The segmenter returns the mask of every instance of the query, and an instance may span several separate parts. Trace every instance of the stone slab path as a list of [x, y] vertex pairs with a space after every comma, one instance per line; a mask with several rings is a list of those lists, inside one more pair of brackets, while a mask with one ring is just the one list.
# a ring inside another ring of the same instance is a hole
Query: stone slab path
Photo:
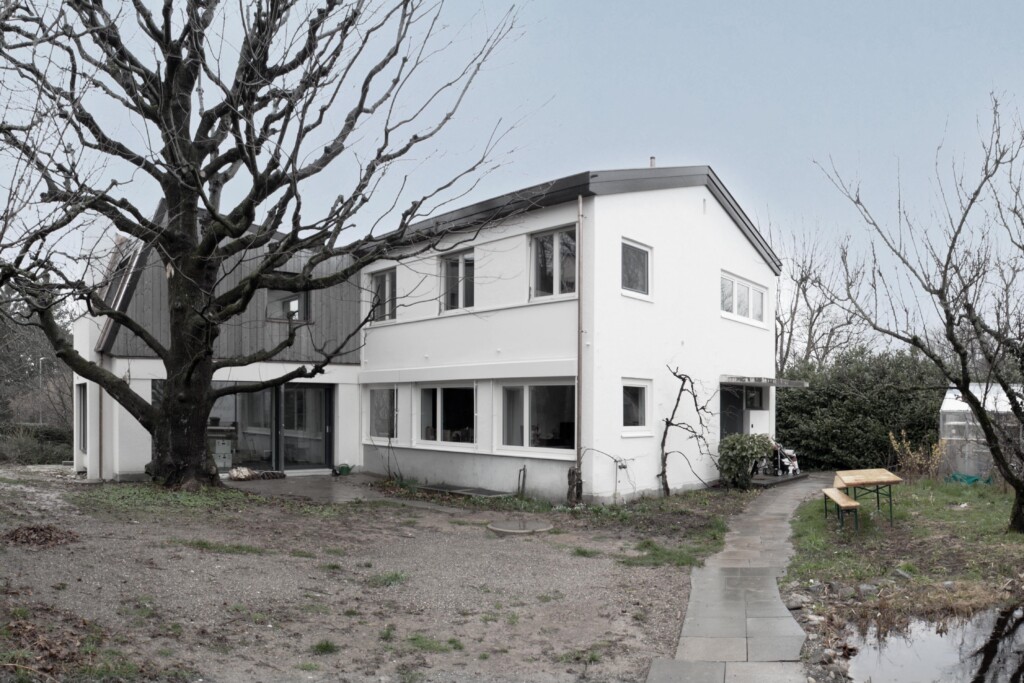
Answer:
[[819, 493], [831, 480], [829, 476], [817, 474], [766, 490], [741, 514], [732, 518], [725, 540], [725, 548], [691, 573], [690, 598], [675, 659], [654, 660], [648, 674], [647, 683], [804, 683], [806, 678], [799, 658], [806, 634], [782, 602], [776, 579], [783, 574], [793, 551], [789, 541], [791, 516], [800, 502]]

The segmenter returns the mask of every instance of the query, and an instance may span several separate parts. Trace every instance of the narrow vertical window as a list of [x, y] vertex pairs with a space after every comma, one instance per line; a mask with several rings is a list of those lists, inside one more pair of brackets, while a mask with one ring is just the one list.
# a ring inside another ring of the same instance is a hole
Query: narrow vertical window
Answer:
[[720, 281], [720, 306], [722, 311], [724, 312], [733, 313], [733, 280], [723, 276]]
[[745, 317], [750, 317], [749, 309], [750, 287], [741, 283], [736, 283], [736, 306], [735, 313], [740, 316]]
[[523, 446], [525, 429], [523, 400], [524, 394], [523, 386], [503, 387], [503, 444], [510, 446]]
[[382, 389], [370, 389], [370, 435], [374, 437], [391, 438], [396, 437], [396, 422], [395, 418], [396, 392], [394, 388], [386, 388]]
[[437, 388], [426, 388], [421, 390], [420, 403], [420, 438], [424, 441], [437, 441]]
[[395, 319], [397, 307], [396, 286], [396, 269], [391, 269], [372, 274], [371, 279], [372, 305], [373, 309], [371, 319], [377, 321]]
[[466, 252], [461, 254], [444, 257], [442, 261], [442, 305], [444, 310], [453, 310], [461, 308], [469, 308], [475, 306], [475, 260], [472, 252]]
[[78, 448], [83, 453], [87, 452], [88, 436], [88, 416], [87, 393], [87, 383], [80, 383], [76, 385], [78, 416], [77, 414], [78, 432]]
[[623, 386], [623, 427], [638, 427], [646, 425], [646, 387], [642, 386]]
[[532, 292], [533, 297], [542, 297], [560, 294], [574, 293], [576, 289], [576, 238], [574, 229], [570, 229], [534, 236], [532, 242], [533, 273]]

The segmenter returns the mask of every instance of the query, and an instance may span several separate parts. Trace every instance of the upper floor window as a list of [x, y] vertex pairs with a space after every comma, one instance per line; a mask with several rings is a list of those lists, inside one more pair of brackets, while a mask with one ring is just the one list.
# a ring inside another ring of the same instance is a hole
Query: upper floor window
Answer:
[[532, 241], [533, 275], [533, 297], [539, 297], [576, 292], [576, 240], [575, 227], [565, 230], [534, 236]]
[[308, 292], [293, 292], [282, 290], [272, 290], [267, 290], [267, 311], [266, 316], [268, 320], [284, 320], [305, 321], [309, 320]]
[[766, 293], [764, 289], [735, 277], [723, 274], [720, 283], [720, 307], [722, 312], [759, 322], [764, 322]]
[[621, 285], [623, 290], [644, 295], [649, 295], [650, 291], [649, 281], [650, 249], [631, 243], [623, 242], [621, 260]]
[[453, 310], [461, 308], [470, 308], [474, 306], [474, 256], [473, 251], [442, 256], [442, 271], [443, 293], [442, 302], [443, 310]]
[[397, 307], [396, 286], [396, 269], [393, 268], [371, 274], [371, 281], [372, 305], [371, 320], [395, 320]]

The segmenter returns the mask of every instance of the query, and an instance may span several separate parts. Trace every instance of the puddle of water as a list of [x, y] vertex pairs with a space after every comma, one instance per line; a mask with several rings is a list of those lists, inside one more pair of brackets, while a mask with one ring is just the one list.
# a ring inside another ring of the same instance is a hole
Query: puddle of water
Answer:
[[881, 643], [872, 631], [864, 639], [854, 638], [849, 642], [861, 649], [850, 661], [849, 675], [857, 683], [948, 683], [952, 682], [989, 683], [1024, 683], [1024, 606], [982, 613], [965, 623], [949, 626], [944, 633], [937, 632], [935, 624], [919, 621], [913, 622], [905, 636], [890, 636]]

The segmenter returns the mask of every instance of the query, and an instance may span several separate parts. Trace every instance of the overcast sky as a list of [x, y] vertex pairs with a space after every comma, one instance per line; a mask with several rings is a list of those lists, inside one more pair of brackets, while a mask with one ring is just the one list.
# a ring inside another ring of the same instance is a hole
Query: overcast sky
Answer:
[[[925, 213], [934, 199], [936, 148], [944, 170], [957, 158], [974, 171], [981, 136], [990, 122], [990, 95], [995, 93], [1014, 114], [1022, 91], [1024, 2], [874, 1], [842, 3], [817, 0], [694, 2], [690, 1], [534, 0], [521, 8], [522, 37], [506, 46], [492, 62], [458, 125], [458, 138], [468, 143], [483, 136], [495, 118], [520, 121], [507, 140], [515, 149], [506, 166], [487, 178], [472, 198], [482, 198], [584, 170], [644, 167], [653, 154], [659, 166], [710, 164], [760, 227], [841, 235], [858, 229], [852, 211], [813, 162], [833, 163], [844, 176], [861, 180], [866, 198], [891, 213], [898, 175], [912, 209]], [[480, 22], [480, 5], [462, 0], [449, 8], [455, 21], [472, 11]]]

